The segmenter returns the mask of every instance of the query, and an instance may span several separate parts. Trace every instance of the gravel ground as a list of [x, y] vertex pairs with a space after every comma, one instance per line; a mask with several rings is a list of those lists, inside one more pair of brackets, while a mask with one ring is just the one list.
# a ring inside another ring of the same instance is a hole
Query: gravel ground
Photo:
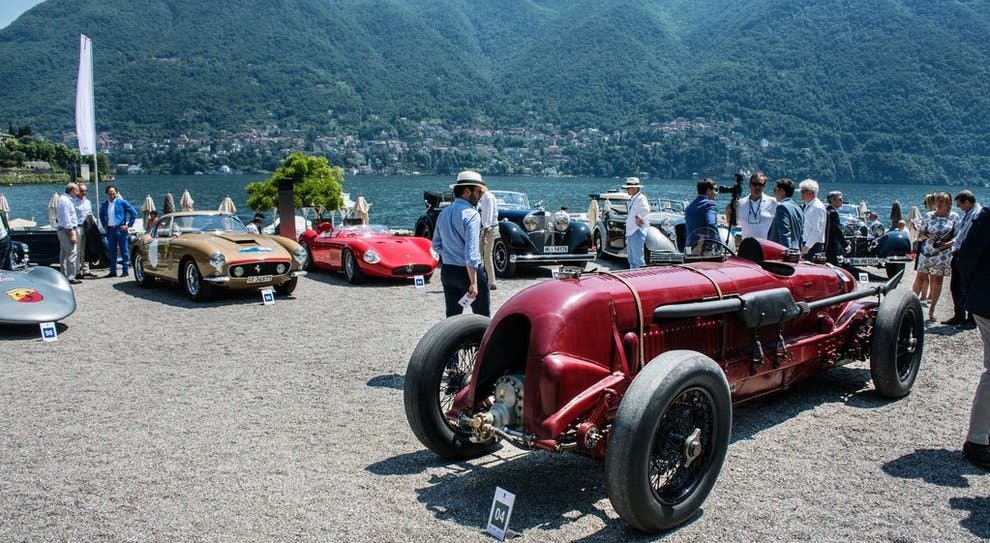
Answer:
[[[715, 489], [693, 521], [658, 538], [633, 532], [610, 508], [601, 463], [573, 456], [523, 452], [510, 447], [474, 461], [446, 465], [414, 439], [404, 419], [401, 387], [406, 364], [420, 336], [443, 317], [439, 280], [422, 289], [382, 283], [356, 287], [322, 271], [302, 280], [294, 296], [265, 308], [256, 292], [201, 304], [189, 303], [174, 286], [143, 290], [127, 279], [90, 280], [77, 287], [78, 311], [61, 324], [58, 342], [42, 344], [36, 328], [0, 328], [0, 541], [184, 541], [490, 541], [481, 533], [496, 485], [518, 494], [510, 526], [531, 541], [753, 541], [757, 540], [956, 541], [990, 539], [990, 475], [968, 464], [959, 452], [980, 367], [979, 333], [936, 326], [929, 331], [922, 370], [912, 394], [897, 403], [883, 400], [874, 393], [866, 363], [840, 368], [786, 392], [737, 407], [727, 460]], [[495, 308], [520, 289], [550, 274], [542, 268], [528, 276], [502, 282], [492, 298]], [[948, 317], [947, 291], [939, 315]]]

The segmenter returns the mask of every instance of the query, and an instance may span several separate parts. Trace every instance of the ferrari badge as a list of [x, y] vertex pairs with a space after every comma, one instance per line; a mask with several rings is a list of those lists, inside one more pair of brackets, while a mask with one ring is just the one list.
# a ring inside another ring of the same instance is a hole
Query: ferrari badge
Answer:
[[23, 303], [35, 303], [43, 300], [43, 295], [35, 289], [27, 288], [15, 288], [6, 291], [7, 295], [16, 302]]

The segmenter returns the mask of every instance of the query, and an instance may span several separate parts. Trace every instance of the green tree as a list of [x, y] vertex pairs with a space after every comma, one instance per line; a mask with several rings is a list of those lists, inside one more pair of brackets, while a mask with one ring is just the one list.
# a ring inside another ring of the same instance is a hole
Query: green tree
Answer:
[[250, 208], [259, 211], [269, 210], [276, 207], [278, 182], [282, 179], [291, 179], [294, 186], [294, 202], [297, 207], [313, 207], [321, 217], [324, 212], [339, 209], [343, 202], [341, 197], [343, 180], [343, 170], [339, 167], [331, 167], [325, 157], [310, 156], [297, 152], [288, 156], [268, 180], [248, 184], [245, 189], [249, 196], [247, 204]]

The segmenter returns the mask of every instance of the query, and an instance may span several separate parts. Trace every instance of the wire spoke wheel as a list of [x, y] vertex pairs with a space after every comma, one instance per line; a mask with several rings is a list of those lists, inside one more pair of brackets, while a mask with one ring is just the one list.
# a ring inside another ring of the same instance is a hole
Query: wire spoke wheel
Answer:
[[438, 390], [438, 394], [440, 414], [451, 429], [456, 430], [456, 424], [447, 418], [447, 414], [453, 406], [457, 393], [469, 384], [476, 360], [478, 346], [478, 342], [464, 342], [448, 358], [441, 375]]
[[712, 456], [712, 443], [714, 428], [714, 404], [712, 398], [702, 389], [694, 388], [684, 392], [676, 398], [671, 406], [661, 419], [654, 437], [650, 458], [649, 478], [651, 487], [657, 500], [665, 504], [678, 503], [695, 488], [707, 468]]

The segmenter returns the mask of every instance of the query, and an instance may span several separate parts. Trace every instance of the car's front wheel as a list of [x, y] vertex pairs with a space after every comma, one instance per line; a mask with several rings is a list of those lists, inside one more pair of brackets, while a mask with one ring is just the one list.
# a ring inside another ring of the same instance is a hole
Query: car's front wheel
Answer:
[[731, 429], [731, 401], [728, 383], [722, 370], [711, 358], [694, 351], [679, 350], [663, 353], [645, 366], [635, 378], [620, 403], [607, 447], [605, 463], [608, 494], [616, 512], [636, 528], [648, 532], [658, 532], [684, 523], [699, 509], [714, 485], [726, 455]]
[[135, 280], [138, 284], [140, 286], [144, 288], [150, 288], [154, 286], [155, 280], [153, 277], [147, 275], [144, 270], [145, 260], [142, 254], [138, 250], [134, 255], [132, 265]]
[[299, 243], [306, 250], [306, 258], [304, 262], [301, 267], [306, 272], [312, 271], [313, 267], [313, 262], [312, 253], [308, 244], [304, 241]]
[[917, 376], [922, 359], [924, 342], [923, 310], [917, 297], [910, 290], [898, 289], [890, 292], [882, 300], [875, 320], [871, 342], [870, 367], [872, 380], [879, 394], [891, 398], [901, 398], [909, 393]]
[[469, 384], [473, 373], [479, 346], [489, 322], [488, 318], [482, 315], [466, 314], [447, 318], [430, 329], [419, 342], [412, 355], [405, 374], [403, 399], [407, 419], [414, 434], [424, 446], [445, 459], [456, 460], [480, 457], [501, 447], [494, 439], [479, 442], [473, 440], [470, 432], [463, 430], [453, 421], [448, 418], [448, 412], [452, 407], [457, 394]]
[[203, 301], [208, 299], [212, 293], [212, 288], [203, 279], [193, 258], [186, 258], [183, 262], [181, 267], [182, 273], [182, 284], [186, 294], [192, 301]]
[[297, 285], [298, 278], [293, 278], [280, 284], [274, 286], [274, 291], [278, 294], [282, 296], [287, 296], [293, 293]]
[[515, 275], [516, 271], [516, 263], [511, 261], [508, 245], [502, 237], [495, 238], [492, 248], [492, 258], [496, 276], [499, 277], [511, 277]]
[[349, 284], [358, 284], [362, 282], [364, 278], [363, 272], [360, 268], [356, 258], [351, 250], [344, 250], [342, 257], [343, 262], [342, 262], [345, 278]]
[[597, 228], [594, 235], [594, 242], [596, 254], [596, 258], [602, 259], [606, 256], [603, 238], [600, 231]]

